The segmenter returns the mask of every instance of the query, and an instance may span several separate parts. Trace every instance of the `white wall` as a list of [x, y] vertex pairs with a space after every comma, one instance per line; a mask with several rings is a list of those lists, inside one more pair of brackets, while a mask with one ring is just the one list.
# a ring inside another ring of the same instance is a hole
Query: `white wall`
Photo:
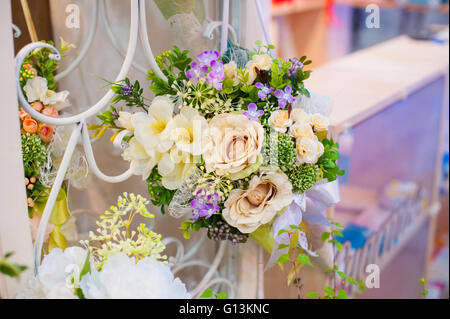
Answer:
[[[2, 156], [0, 162], [0, 256], [11, 251], [15, 252], [12, 261], [32, 267], [32, 247], [26, 203], [26, 196], [24, 182], [24, 175], [22, 163], [19, 121], [14, 75], [14, 56], [12, 32], [11, 6], [9, 1], [0, 1], [0, 43], [2, 43], [0, 50], [0, 95], [2, 99], [2, 119], [0, 127], [0, 148]], [[10, 279], [0, 275], [0, 294], [3, 298], [8, 297], [14, 297], [15, 293], [22, 287], [28, 274], [23, 272], [20, 280]]]

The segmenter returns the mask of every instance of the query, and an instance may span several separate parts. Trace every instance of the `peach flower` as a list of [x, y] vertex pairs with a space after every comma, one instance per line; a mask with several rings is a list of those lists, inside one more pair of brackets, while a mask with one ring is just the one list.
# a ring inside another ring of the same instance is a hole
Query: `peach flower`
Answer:
[[25, 120], [25, 119], [30, 117], [28, 113], [22, 108], [19, 111], [19, 117], [21, 121]]
[[43, 106], [41, 102], [35, 102], [31, 103], [31, 105], [33, 108], [34, 109], [39, 112], [41, 112], [43, 108]]
[[54, 127], [44, 123], [41, 123], [40, 126], [39, 135], [43, 142], [48, 143], [50, 142], [53, 136], [54, 128], [52, 128]]
[[58, 112], [54, 106], [47, 106], [49, 107], [44, 107], [44, 109], [40, 112], [44, 115], [51, 117], [58, 117]]
[[37, 121], [28, 116], [23, 120], [22, 125], [25, 132], [32, 134], [36, 133], [38, 129], [38, 126]]

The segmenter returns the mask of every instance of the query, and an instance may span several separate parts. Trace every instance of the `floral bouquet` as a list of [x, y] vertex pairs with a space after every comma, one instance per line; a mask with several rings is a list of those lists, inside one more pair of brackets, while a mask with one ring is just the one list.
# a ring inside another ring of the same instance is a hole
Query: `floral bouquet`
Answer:
[[27, 288], [18, 294], [17, 298], [36, 299], [118, 299], [191, 298], [190, 294], [186, 290], [185, 286], [179, 279], [174, 277], [166, 260], [166, 256], [161, 254], [165, 248], [160, 235], [150, 230], [142, 223], [134, 230], [132, 228], [135, 217], [140, 216], [147, 218], [155, 218], [146, 208], [147, 200], [139, 195], [124, 193], [118, 200], [117, 206], [111, 206], [110, 211], [106, 211], [97, 222], [98, 229], [96, 233], [90, 231], [89, 240], [81, 242], [83, 247], [69, 247], [64, 250], [57, 248], [53, 249], [43, 260], [36, 277], [31, 278]]
[[[303, 263], [307, 263], [307, 254], [316, 255], [312, 244], [315, 225], [331, 226], [324, 214], [325, 209], [337, 203], [339, 196], [336, 177], [345, 173], [335, 164], [339, 156], [337, 143], [327, 138], [329, 106], [323, 99], [310, 94], [303, 83], [311, 74], [305, 67], [312, 62], [305, 57], [284, 60], [272, 56], [273, 46], [264, 46], [258, 41], [256, 50], [250, 51], [234, 45], [221, 57], [217, 51], [205, 51], [192, 60], [187, 52], [175, 47], [155, 59], [167, 81], [150, 70], [148, 75], [155, 98], [150, 102], [144, 97], [141, 85], [128, 79], [109, 85], [116, 94], [110, 109], [97, 117], [103, 122], [89, 126], [99, 138], [109, 129], [114, 131], [111, 141], [123, 148], [123, 158], [130, 162], [135, 174], [141, 175], [147, 183], [152, 202], [175, 217], [186, 216], [190, 219], [182, 222], [181, 227], [187, 239], [194, 230], [206, 229], [209, 238], [216, 241], [230, 240], [232, 244], [245, 243], [250, 236], [272, 254], [268, 266], [284, 260], [286, 254], [296, 248]], [[123, 107], [137, 107], [137, 112], [126, 111]]]
[[[30, 217], [33, 237], [35, 237], [40, 220], [50, 192], [56, 172], [65, 148], [65, 144], [62, 138], [62, 131], [57, 132], [55, 127], [38, 121], [30, 116], [20, 105], [19, 112], [21, 131], [22, 153], [25, 177], [28, 211]], [[39, 48], [30, 53], [25, 60], [20, 72], [20, 81], [21, 87], [28, 101], [35, 110], [49, 117], [58, 117], [61, 111], [70, 105], [68, 99], [69, 91], [55, 92], [57, 85], [54, 75], [59, 66], [59, 62], [50, 58], [51, 50], [46, 48]], [[50, 218], [50, 223], [46, 233], [46, 240], [48, 244], [44, 249], [48, 251], [55, 247], [66, 248], [68, 240], [77, 239], [74, 230], [74, 217], [70, 216], [68, 205], [67, 186], [66, 182], [58, 195], [55, 207]], [[61, 39], [60, 46], [61, 53], [74, 46]], [[74, 170], [72, 164], [67, 179], [72, 177]], [[48, 43], [53, 45], [52, 41]]]

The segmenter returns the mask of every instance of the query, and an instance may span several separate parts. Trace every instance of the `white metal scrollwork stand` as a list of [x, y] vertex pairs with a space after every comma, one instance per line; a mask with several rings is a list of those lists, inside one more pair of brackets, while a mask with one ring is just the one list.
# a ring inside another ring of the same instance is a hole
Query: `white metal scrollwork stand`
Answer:
[[[40, 263], [45, 231], [58, 194], [63, 182], [76, 146], [78, 141], [81, 137], [89, 167], [98, 178], [110, 183], [117, 183], [125, 181], [133, 175], [132, 168], [117, 176], [106, 176], [98, 167], [93, 152], [86, 122], [88, 118], [97, 114], [107, 105], [114, 96], [114, 92], [110, 90], [94, 105], [79, 114], [68, 117], [55, 118], [44, 115], [34, 110], [28, 102], [22, 91], [19, 80], [21, 67], [26, 57], [34, 50], [40, 48], [49, 48], [52, 52], [50, 59], [60, 60], [60, 54], [56, 48], [43, 42], [35, 42], [29, 44], [20, 50], [16, 57], [15, 70], [19, 103], [32, 117], [41, 122], [56, 126], [63, 125], [75, 125], [49, 195], [41, 220], [35, 241], [34, 252], [34, 274], [37, 275]], [[131, 16], [128, 46], [121, 69], [116, 77], [116, 81], [124, 79], [133, 63], [133, 59], [136, 51], [138, 32], [140, 33], [140, 38], [147, 61], [154, 72], [163, 79], [167, 80], [155, 61], [148, 38], [145, 7], [145, 0], [131, 0]], [[204, 267], [208, 269], [207, 273], [191, 293], [194, 298], [199, 296], [205, 289], [219, 283], [227, 285], [233, 291], [233, 286], [227, 279], [218, 277], [214, 278], [226, 250], [226, 242], [221, 242], [214, 260], [211, 264], [196, 260], [190, 260], [200, 247], [205, 237], [204, 235], [185, 255], [182, 242], [174, 238], [166, 238], [165, 244], [176, 243], [178, 249], [172, 268], [175, 273], [187, 267], [196, 266]], [[66, 76], [76, 68], [85, 56], [93, 40], [98, 19], [99, 1], [103, 12], [104, 24], [106, 20], [104, 4], [104, 0], [96, 0], [93, 5], [92, 16], [92, 24], [88, 34], [88, 38], [79, 55], [67, 69], [56, 75], [56, 81]], [[225, 52], [226, 48], [229, 26], [228, 22], [229, 0], [224, 0], [224, 9], [222, 25], [221, 52]], [[267, 43], [270, 44], [270, 39], [262, 15], [262, 11], [258, 0], [255, 1], [258, 13], [266, 38]], [[259, 292], [257, 296], [262, 298], [263, 294]], [[138, 70], [143, 68], [135, 65]], [[230, 298], [235, 295], [232, 291]], [[262, 272], [262, 267], [257, 268]], [[262, 291], [260, 286], [257, 291]]]

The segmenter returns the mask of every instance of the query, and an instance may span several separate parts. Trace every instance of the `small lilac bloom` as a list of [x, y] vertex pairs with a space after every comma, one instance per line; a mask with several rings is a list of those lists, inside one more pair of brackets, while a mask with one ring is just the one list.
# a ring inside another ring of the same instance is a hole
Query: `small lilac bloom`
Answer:
[[219, 57], [219, 53], [216, 51], [205, 51], [201, 53], [197, 56], [197, 57], [200, 63], [200, 64], [207, 65], [209, 66], [211, 62], [217, 60]]
[[211, 70], [205, 80], [219, 90], [222, 90], [222, 83], [225, 78], [225, 74], [223, 68], [223, 64], [221, 61], [213, 60], [215, 61], [211, 61], [210, 66], [211, 64]]
[[259, 110], [257, 109], [257, 105], [254, 103], [250, 103], [248, 106], [248, 111], [243, 112], [243, 116], [244, 115], [249, 119], [252, 121], [258, 121], [258, 117], [262, 116], [264, 113], [264, 111], [263, 110]]
[[126, 96], [132, 93], [133, 90], [133, 86], [131, 85], [123, 85], [123, 95]]
[[304, 66], [302, 62], [296, 58], [292, 58], [288, 60], [291, 62], [291, 66], [290, 66], [288, 71], [287, 74], [290, 77], [295, 76], [296, 72], [297, 74], [298, 69], [302, 69]]
[[219, 204], [218, 206], [219, 197], [217, 193], [210, 195], [204, 195], [202, 190], [199, 190], [196, 195], [195, 198], [191, 201], [190, 206], [193, 210], [193, 219], [195, 222], [198, 218], [202, 217], [206, 219], [210, 218], [210, 217], [220, 209]]
[[296, 100], [291, 94], [292, 93], [292, 89], [288, 84], [284, 90], [284, 91], [279, 89], [275, 91], [274, 95], [277, 97], [279, 106], [281, 108], [285, 108], [287, 103], [291, 104], [292, 103]]
[[259, 89], [260, 89], [258, 93], [258, 97], [263, 100], [266, 99], [267, 95], [268, 95], [273, 92], [274, 89], [271, 87], [267, 85], [265, 85], [259, 82], [258, 82], [254, 85]]

